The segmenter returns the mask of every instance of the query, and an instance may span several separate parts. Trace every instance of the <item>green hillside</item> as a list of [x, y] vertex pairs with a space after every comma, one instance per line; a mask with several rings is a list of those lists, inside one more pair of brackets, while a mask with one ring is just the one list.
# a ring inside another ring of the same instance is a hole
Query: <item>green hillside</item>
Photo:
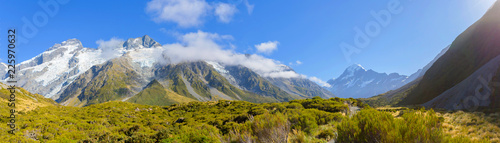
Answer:
[[101, 65], [95, 66], [88, 71], [81, 75], [70, 85], [65, 89], [61, 97], [56, 101], [69, 106], [83, 106], [117, 100], [132, 96], [136, 94], [133, 88], [141, 88], [140, 85], [141, 80], [137, 72], [132, 69], [127, 60], [118, 58], [119, 59], [113, 59]]
[[177, 103], [185, 103], [197, 100], [183, 96], [180, 95], [165, 88], [156, 80], [154, 80], [146, 86], [143, 90], [136, 95], [126, 101], [133, 103], [148, 105], [157, 105], [162, 106], [169, 105]]
[[[54, 100], [47, 98], [46, 98], [41, 95], [37, 94], [33, 94], [29, 92], [22, 88], [16, 87], [15, 96], [16, 111], [26, 112], [29, 111], [36, 109], [40, 107], [54, 106], [58, 105]], [[2, 116], [3, 114], [2, 120], [6, 118], [11, 107], [8, 106], [9, 101], [10, 97], [10, 92], [7, 88], [9, 87], [6, 84], [0, 83], [0, 112]]]
[[[248, 84], [251, 90], [244, 90], [234, 86], [224, 77], [209, 65], [206, 63], [201, 61], [199, 62], [191, 62], [165, 66], [155, 71], [158, 77], [162, 77], [164, 78], [159, 80], [166, 80], [171, 81], [168, 88], [181, 95], [195, 99], [198, 99], [194, 95], [189, 92], [186, 84], [189, 84], [196, 94], [200, 95], [202, 99], [211, 100], [225, 99], [220, 96], [213, 96], [210, 92], [210, 88], [214, 88], [222, 93], [232, 100], [242, 100], [256, 103], [286, 101], [297, 98], [282, 91], [278, 88], [266, 81], [255, 73], [246, 68], [239, 70], [237, 70], [243, 74], [251, 74], [254, 76], [246, 78], [248, 81], [252, 81], [252, 84]], [[275, 94], [275, 93], [279, 93], [277, 96], [270, 96]], [[261, 88], [257, 87], [260, 83]]]

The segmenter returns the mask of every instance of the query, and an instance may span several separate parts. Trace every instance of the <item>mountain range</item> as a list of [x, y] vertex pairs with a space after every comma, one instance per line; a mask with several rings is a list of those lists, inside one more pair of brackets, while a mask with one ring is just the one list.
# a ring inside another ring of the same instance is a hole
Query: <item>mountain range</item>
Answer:
[[[357, 64], [350, 66], [338, 77], [327, 82], [331, 87], [322, 87], [304, 77], [275, 77], [243, 65], [229, 64], [217, 61], [203, 60], [172, 62], [169, 56], [164, 53], [165, 47], [148, 36], [128, 39], [112, 48], [85, 48], [78, 39], [72, 39], [56, 44], [37, 56], [16, 65], [18, 85], [27, 91], [52, 99], [61, 104], [71, 106], [83, 106], [117, 100], [150, 105], [168, 105], [178, 103], [194, 101], [229, 100], [241, 100], [253, 102], [274, 102], [287, 101], [318, 96], [325, 98], [337, 96], [342, 97], [364, 98], [372, 97], [364, 100], [368, 102], [395, 105], [421, 105], [429, 107], [457, 110], [485, 107], [499, 107], [500, 95], [500, 40], [500, 2], [496, 2], [485, 14], [485, 15], [462, 33], [432, 61], [421, 69], [409, 76], [395, 73], [380, 73]], [[296, 73], [293, 69], [285, 65], [279, 64], [272, 72], [279, 72]], [[8, 79], [6, 63], [0, 63], [0, 73], [4, 82]], [[245, 55], [245, 58], [252, 58], [252, 55]]]
[[329, 80], [327, 83], [331, 85], [328, 89], [333, 93], [338, 96], [344, 98], [350, 98], [348, 97], [358, 98], [369, 97], [383, 93], [393, 89], [398, 88], [406, 83], [411, 80], [408, 76], [402, 75], [395, 73], [388, 74], [384, 73], [379, 73], [372, 70], [363, 68], [360, 64], [355, 64], [350, 66], [337, 78]]
[[377, 72], [371, 69], [367, 69], [363, 68], [360, 64], [354, 64], [350, 66], [338, 77], [327, 81], [330, 87], [324, 87], [339, 97], [347, 98], [351, 97], [356, 98], [366, 98], [381, 94], [401, 87], [423, 76], [423, 75], [437, 59], [443, 55], [449, 48], [449, 46], [447, 46], [431, 61], [425, 66], [409, 76], [403, 75], [396, 73], [389, 73], [391, 74]]
[[[18, 73], [18, 85], [30, 92], [39, 94], [52, 99], [63, 105], [74, 106], [85, 106], [93, 104], [116, 100], [153, 105], [165, 105], [193, 101], [207, 101], [223, 99], [230, 100], [241, 100], [253, 102], [275, 102], [319, 96], [324, 98], [333, 97], [334, 95], [310, 80], [300, 77], [287, 78], [266, 76], [254, 71], [247, 67], [240, 65], [231, 65], [214, 61], [187, 61], [179, 63], [170, 63], [169, 58], [163, 52], [163, 46], [146, 35], [138, 38], [131, 38], [114, 48], [85, 48], [78, 39], [70, 39], [54, 46], [33, 58], [16, 65]], [[296, 73], [289, 66], [279, 65], [277, 72], [283, 71]], [[0, 67], [5, 82], [6, 78], [6, 64], [2, 63]]]

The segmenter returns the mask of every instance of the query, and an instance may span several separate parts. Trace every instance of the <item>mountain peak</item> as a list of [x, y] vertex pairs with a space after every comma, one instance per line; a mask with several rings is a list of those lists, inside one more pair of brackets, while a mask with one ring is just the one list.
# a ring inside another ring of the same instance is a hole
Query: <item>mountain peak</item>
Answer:
[[164, 88], [163, 87], [161, 83], [158, 82], [160, 81], [158, 81], [155, 79], [149, 83], [148, 84], [145, 88], [154, 87], [156, 86]]
[[64, 46], [74, 46], [79, 48], [83, 48], [81, 41], [80, 41], [77, 39], [69, 39], [60, 43], [54, 44], [55, 45], [50, 48], [45, 51], [50, 51], [58, 48]]
[[160, 44], [147, 35], [142, 36], [144, 37], [133, 38], [129, 38], [123, 45], [124, 48], [128, 50], [129, 49], [134, 49], [149, 48], [159, 46], [161, 46], [161, 44]]
[[338, 80], [340, 77], [340, 79], [344, 80], [343, 79], [351, 78], [349, 77], [354, 77], [355, 75], [367, 72], [368, 71], [359, 64], [354, 64], [350, 66], [346, 68], [346, 69], [339, 78], [337, 78]]
[[348, 71], [352, 72], [361, 70], [368, 71], [366, 69], [359, 64], [354, 64], [350, 66], [345, 70]]

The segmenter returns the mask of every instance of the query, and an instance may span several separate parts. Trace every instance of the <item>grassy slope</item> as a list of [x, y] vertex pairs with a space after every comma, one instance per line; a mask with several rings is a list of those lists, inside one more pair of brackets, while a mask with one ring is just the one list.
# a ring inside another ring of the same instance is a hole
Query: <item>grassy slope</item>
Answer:
[[[15, 95], [16, 103], [16, 111], [21, 111], [25, 112], [28, 111], [33, 110], [40, 107], [51, 106], [58, 105], [54, 100], [47, 98], [46, 98], [41, 95], [37, 94], [33, 94], [29, 92], [22, 88], [17, 87], [16, 90]], [[2, 83], [0, 83], [0, 111], [2, 111], [2, 115], [3, 115], [8, 112], [9, 107], [8, 106], [8, 100], [10, 97], [10, 92], [11, 91], [7, 90], [8, 86]]]
[[[39, 108], [45, 108], [58, 107], [58, 104], [53, 100], [49, 98], [46, 98], [41, 95], [37, 94], [33, 94], [20, 87], [16, 87], [15, 97], [16, 101], [15, 102], [15, 108], [16, 112], [15, 114], [16, 118], [16, 122], [23, 119], [23, 115], [28, 112], [34, 111], [35, 110], [39, 110]], [[10, 92], [7, 85], [0, 83], [0, 136], [7, 137], [7, 131], [11, 129], [7, 127], [7, 122], [9, 122], [10, 111], [11, 107], [8, 106], [10, 96]], [[5, 140], [1, 140], [2, 142], [6, 142]], [[21, 124], [17, 123], [18, 127]]]
[[139, 104], [152, 105], [157, 105], [162, 106], [169, 105], [177, 103], [185, 103], [193, 101], [195, 101], [194, 99], [183, 96], [180, 95], [165, 88], [156, 80], [153, 80], [148, 86], [136, 95], [126, 101]]
[[474, 140], [485, 139], [489, 140], [491, 142], [500, 142], [500, 112], [493, 113], [487, 114], [480, 112], [468, 112], [459, 111], [455, 112], [450, 112], [440, 113], [440, 116], [444, 117], [445, 121], [443, 126], [445, 133], [450, 134], [454, 136], [465, 136], [469, 137]]

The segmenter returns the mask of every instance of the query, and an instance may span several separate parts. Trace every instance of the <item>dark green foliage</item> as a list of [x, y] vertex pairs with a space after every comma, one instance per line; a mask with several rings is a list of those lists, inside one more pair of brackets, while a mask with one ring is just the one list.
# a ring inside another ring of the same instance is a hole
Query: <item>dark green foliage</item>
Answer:
[[[161, 107], [114, 101], [82, 107], [75, 107], [57, 106], [43, 107], [23, 113], [19, 121], [20, 129], [17, 135], [13, 136], [2, 133], [1, 140], [9, 141], [72, 142], [197, 142], [223, 142], [243, 140], [260, 142], [277, 141], [286, 141], [291, 130], [302, 130], [310, 135], [319, 126], [334, 122], [338, 122], [343, 118], [341, 114], [323, 111], [312, 106], [305, 110], [300, 103], [308, 103], [310, 99], [305, 100], [294, 100], [295, 104], [290, 102], [278, 103], [268, 103], [258, 104], [242, 101], [233, 101], [225, 100], [205, 102], [192, 102]], [[334, 99], [328, 99], [314, 98], [315, 102], [322, 102], [333, 104]], [[5, 130], [7, 125], [1, 125], [0, 129]], [[26, 138], [27, 134], [33, 135], [32, 139]], [[153, 82], [151, 86], [160, 86]], [[350, 99], [341, 99], [346, 101]]]

